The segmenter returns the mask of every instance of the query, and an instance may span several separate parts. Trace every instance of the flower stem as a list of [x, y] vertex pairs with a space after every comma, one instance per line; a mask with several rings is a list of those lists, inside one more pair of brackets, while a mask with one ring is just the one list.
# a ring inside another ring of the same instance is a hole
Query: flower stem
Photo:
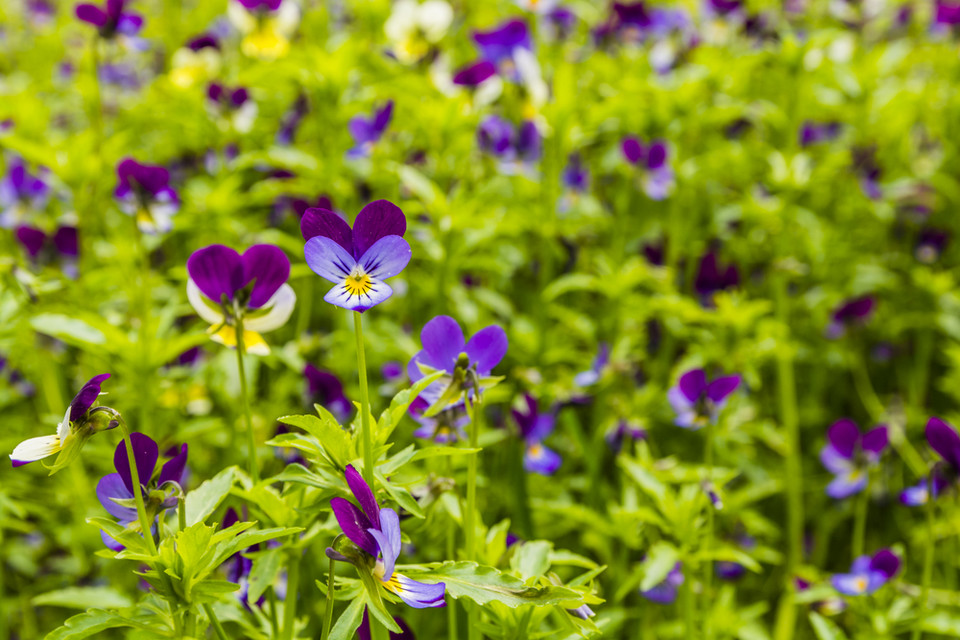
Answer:
[[[448, 624], [448, 636], [449, 640], [459, 640], [458, 629], [458, 607], [454, 606], [447, 606]], [[446, 530], [446, 558], [454, 561], [456, 552], [456, 530], [452, 519]], [[453, 482], [453, 464], [451, 456], [445, 456], [445, 473]]]
[[[712, 597], [711, 591], [712, 587], [713, 562], [707, 552], [704, 569], [704, 584], [703, 593], [705, 605], [704, 624], [704, 638], [708, 640], [712, 637], [712, 627], [710, 623], [710, 617]], [[715, 425], [709, 421], [705, 428], [705, 445], [704, 460], [707, 476], [707, 491], [715, 491], [712, 484], [713, 472], [713, 445]], [[708, 552], [712, 549], [715, 524], [715, 506], [712, 499], [708, 493], [707, 508], [707, 525], [706, 538], [703, 549]]]
[[851, 543], [852, 554], [854, 559], [863, 555], [865, 543], [865, 533], [868, 507], [869, 503], [869, 492], [867, 486], [857, 498], [855, 506], [853, 535]]
[[334, 591], [335, 583], [334, 579], [335, 573], [335, 562], [333, 558], [329, 558], [329, 564], [325, 612], [321, 640], [327, 640], [331, 629], [333, 617], [334, 603]]
[[370, 407], [367, 374], [364, 344], [362, 332], [362, 317], [360, 312], [354, 311], [354, 320], [361, 400], [362, 449], [363, 459], [363, 469], [362, 474], [365, 481], [373, 491], [374, 485], [374, 461], [372, 425], [370, 421]]
[[178, 526], [180, 532], [186, 529], [185, 495], [180, 495], [178, 499]]
[[244, 330], [242, 317], [238, 317], [236, 323], [236, 347], [238, 372], [241, 389], [241, 400], [246, 422], [248, 441], [248, 464], [251, 477], [256, 485], [260, 481], [259, 468], [256, 449], [256, 445], [249, 399], [247, 381], [245, 372], [244, 357], [245, 353]]
[[299, 571], [302, 560], [299, 548], [295, 547], [290, 554], [290, 560], [287, 571], [287, 590], [284, 602], [283, 631], [282, 640], [291, 640], [294, 635], [294, 630], [296, 619], [297, 601], [299, 582]]
[[697, 637], [695, 631], [695, 607], [693, 590], [692, 585], [692, 575], [687, 575], [683, 583], [682, 592], [683, 603], [682, 604], [684, 617], [685, 637], [690, 640], [694, 640]]
[[[926, 617], [929, 602], [928, 600], [933, 567], [933, 562], [935, 549], [934, 532], [934, 504], [931, 490], [931, 495], [926, 505], [926, 514], [928, 534], [929, 538], [926, 542], [923, 566], [920, 600], [917, 617], [913, 624], [913, 629], [911, 635], [911, 640], [920, 640], [922, 633], [922, 624]], [[931, 476], [930, 481], [932, 487], [933, 478]]]
[[151, 555], [158, 556], [158, 551], [151, 530], [151, 526], [145, 510], [139, 475], [128, 428], [125, 422], [121, 417], [118, 421], [122, 434], [128, 458], [131, 477], [136, 508], [143, 536], [146, 542]]
[[229, 640], [211, 605], [206, 603], [203, 606], [205, 612], [209, 620], [215, 631], [217, 637], [221, 640]]
[[[468, 455], [466, 510], [464, 514], [465, 552], [468, 560], [477, 560], [476, 527], [477, 529], [476, 515], [478, 459], [478, 452]], [[470, 425], [469, 442], [471, 450], [478, 448], [478, 440], [480, 428], [481, 412], [477, 410], [476, 402], [471, 400], [467, 394], [466, 403], [470, 417]], [[470, 640], [475, 640], [481, 638], [479, 626], [479, 616], [480, 612], [478, 606], [469, 606], [467, 610], [468, 616], [468, 636]]]

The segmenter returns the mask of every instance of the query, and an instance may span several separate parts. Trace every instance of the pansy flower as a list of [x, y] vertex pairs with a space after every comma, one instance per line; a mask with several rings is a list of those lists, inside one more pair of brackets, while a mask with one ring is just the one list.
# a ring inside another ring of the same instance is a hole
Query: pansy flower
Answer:
[[823, 464], [835, 477], [826, 490], [827, 495], [835, 499], [842, 499], [863, 491], [867, 485], [870, 468], [876, 465], [888, 445], [888, 428], [884, 425], [880, 425], [862, 435], [854, 420], [843, 418], [830, 425], [827, 435], [828, 444], [821, 450], [820, 459]]
[[675, 424], [680, 427], [697, 429], [704, 426], [709, 422], [715, 422], [729, 395], [740, 386], [741, 377], [737, 375], [720, 377], [708, 382], [705, 372], [701, 368], [684, 373], [680, 378], [677, 386], [671, 388], [668, 392], [668, 399], [676, 415]]
[[949, 481], [944, 477], [935, 469], [928, 478], [921, 479], [916, 485], [908, 487], [901, 491], [899, 498], [902, 504], [912, 507], [925, 505], [938, 496], [949, 487]]
[[431, 415], [456, 403], [466, 395], [473, 398], [485, 387], [493, 383], [490, 373], [506, 354], [508, 343], [506, 334], [500, 326], [492, 325], [483, 328], [466, 341], [459, 325], [452, 317], [441, 315], [433, 318], [423, 328], [420, 335], [423, 348], [408, 362], [407, 373], [413, 383], [425, 377], [425, 372], [443, 371], [444, 375], [425, 389], [420, 395], [432, 408], [425, 413]]
[[936, 0], [935, 5], [935, 10], [933, 18], [934, 27], [941, 29], [947, 28], [947, 29], [955, 27], [960, 24], [960, 3], [953, 0]]
[[598, 350], [590, 369], [577, 373], [574, 377], [573, 383], [579, 387], [587, 387], [596, 384], [600, 379], [603, 371], [607, 366], [609, 362], [610, 350], [609, 344], [602, 342], [598, 346]]
[[525, 21], [518, 19], [512, 19], [488, 31], [478, 31], [473, 33], [473, 39], [483, 58], [498, 66], [501, 73], [506, 76], [516, 79], [515, 56], [519, 50], [531, 51], [533, 42], [529, 29]]
[[[159, 457], [159, 448], [156, 442], [144, 434], [136, 432], [129, 435], [148, 521], [153, 522], [163, 511], [177, 506], [178, 498], [183, 490], [181, 485], [187, 461], [188, 448], [186, 443], [173, 450], [174, 455], [160, 468], [158, 476], [154, 478]], [[117, 472], [105, 476], [97, 483], [96, 495], [102, 506], [124, 526], [138, 522], [133, 483], [128, 455], [125, 442], [121, 441], [116, 447], [114, 455], [114, 466]], [[101, 531], [102, 540], [107, 547], [116, 551], [122, 550], [123, 546], [106, 533]]]
[[132, 38], [138, 35], [143, 25], [143, 18], [138, 14], [131, 12], [125, 11], [126, 0], [107, 0], [103, 8], [94, 4], [86, 3], [76, 5], [75, 13], [78, 19], [96, 27], [101, 37], [108, 39], [112, 38], [118, 34]]
[[209, 331], [213, 340], [232, 348], [237, 346], [237, 326], [242, 323], [245, 351], [258, 355], [267, 355], [270, 348], [259, 333], [275, 330], [287, 322], [297, 301], [294, 291], [287, 282], [291, 266], [285, 254], [277, 247], [265, 244], [255, 245], [246, 250], [243, 255], [224, 245], [215, 244], [195, 251], [187, 261], [189, 279], [187, 285], [188, 299], [200, 317], [211, 324]]
[[684, 583], [684, 576], [682, 572], [681, 563], [678, 562], [671, 570], [664, 580], [650, 589], [640, 591], [641, 596], [650, 601], [655, 603], [664, 605], [671, 604], [676, 601], [679, 587]]
[[307, 264], [318, 275], [336, 285], [323, 297], [328, 303], [350, 310], [363, 312], [387, 300], [394, 291], [384, 280], [399, 274], [407, 265], [412, 254], [409, 244], [402, 237], [406, 230], [406, 219], [399, 207], [386, 200], [377, 200], [364, 207], [357, 216], [352, 229], [344, 219], [328, 209], [308, 208], [301, 220], [301, 232], [306, 242], [304, 250]]
[[480, 150], [499, 160], [500, 170], [509, 175], [516, 174], [528, 168], [540, 158], [542, 151], [542, 139], [535, 123], [529, 120], [523, 121], [518, 129], [512, 123], [496, 115], [489, 115], [480, 122], [477, 133]]
[[513, 409], [512, 414], [519, 428], [525, 444], [524, 467], [526, 471], [549, 476], [556, 472], [562, 462], [561, 456], [557, 453], [543, 445], [543, 440], [554, 431], [556, 424], [556, 407], [544, 414], [539, 413], [536, 399], [527, 393], [524, 397], [525, 406], [522, 410]]
[[558, 205], [558, 209], [562, 212], [569, 211], [579, 199], [581, 195], [588, 190], [590, 181], [590, 173], [584, 166], [579, 153], [571, 153], [568, 158], [567, 164], [561, 173], [561, 183], [564, 187], [564, 194]]
[[882, 175], [882, 171], [876, 159], [876, 149], [873, 147], [855, 148], [852, 153], [853, 157], [853, 170], [859, 179], [861, 190], [867, 197], [873, 200], [879, 200], [883, 194], [879, 181]]
[[841, 337], [853, 326], [865, 324], [873, 313], [876, 303], [875, 297], [868, 295], [847, 300], [835, 309], [831, 316], [830, 323], [826, 330], [827, 337], [833, 339]]
[[231, 128], [239, 133], [247, 133], [252, 129], [258, 110], [256, 102], [251, 98], [247, 89], [243, 87], [238, 87], [231, 89], [215, 82], [209, 85], [207, 92], [208, 103], [224, 129]]
[[862, 556], [854, 560], [849, 573], [832, 575], [831, 584], [838, 592], [849, 596], [868, 595], [875, 592], [894, 577], [900, 569], [901, 559], [888, 549], [882, 549], [872, 556]]
[[444, 0], [427, 0], [421, 3], [416, 0], [399, 0], [393, 3], [391, 13], [384, 26], [385, 34], [392, 44], [390, 52], [403, 64], [412, 64], [426, 57], [430, 51], [431, 47], [441, 40], [451, 25], [454, 15], [452, 7]]
[[181, 88], [189, 88], [216, 76], [220, 69], [222, 59], [219, 40], [213, 34], [203, 34], [192, 39], [174, 53], [171, 62], [170, 79], [173, 84]]
[[733, 263], [725, 266], [720, 265], [718, 251], [712, 250], [704, 255], [700, 262], [694, 285], [695, 290], [697, 291], [705, 305], [711, 303], [712, 297], [717, 292], [737, 287], [740, 281], [738, 269]]
[[921, 230], [918, 236], [914, 253], [917, 260], [924, 264], [933, 264], [938, 260], [948, 244], [950, 239], [950, 233], [945, 230], [928, 227]]
[[285, 113], [281, 119], [281, 125], [276, 136], [276, 144], [283, 146], [288, 146], [292, 144], [297, 131], [308, 112], [309, 106], [306, 95], [301, 92], [297, 97], [290, 109]]
[[32, 263], [37, 266], [45, 264], [58, 263], [64, 274], [74, 279], [77, 275], [77, 262], [79, 250], [78, 243], [78, 229], [74, 226], [61, 226], [51, 235], [36, 227], [22, 225], [17, 228], [15, 233], [17, 240], [21, 245]]
[[938, 464], [934, 471], [933, 487], [937, 495], [949, 485], [955, 482], [960, 475], [960, 437], [952, 426], [940, 418], [932, 417], [928, 421], [925, 431], [928, 444], [942, 459], [943, 463]]
[[300, 11], [294, 0], [230, 0], [228, 6], [228, 16], [231, 21], [244, 36], [240, 47], [245, 55], [266, 60], [273, 60], [285, 56], [289, 50], [291, 38], [300, 21]]
[[799, 141], [801, 146], [805, 147], [824, 142], [828, 142], [837, 138], [841, 132], [840, 123], [836, 122], [819, 123], [807, 119], [802, 125], [799, 134]]
[[121, 161], [117, 167], [118, 183], [114, 195], [124, 213], [135, 217], [139, 229], [145, 233], [164, 233], [172, 228], [171, 218], [180, 208], [178, 193], [170, 186], [169, 170], [161, 166], [144, 165], [129, 157]]
[[622, 141], [621, 146], [622, 154], [629, 164], [641, 169], [643, 189], [647, 196], [653, 200], [664, 200], [674, 188], [674, 174], [669, 162], [669, 150], [665, 141], [657, 139], [646, 145], [638, 137], [630, 136]]
[[374, 144], [381, 139], [392, 118], [394, 102], [390, 99], [382, 106], [374, 110], [373, 114], [369, 117], [361, 115], [354, 116], [348, 123], [348, 129], [356, 145], [347, 152], [347, 157], [353, 159], [367, 157], [371, 154]]
[[58, 425], [55, 435], [34, 437], [26, 440], [17, 445], [9, 456], [15, 468], [50, 456], [56, 453], [60, 454], [51, 469], [52, 473], [69, 464], [79, 453], [83, 445], [94, 433], [116, 427], [119, 414], [109, 407], [93, 407], [101, 391], [101, 383], [109, 378], [111, 374], [100, 374], [87, 381], [73, 399]]
[[45, 207], [50, 193], [50, 189], [47, 180], [48, 171], [43, 167], [35, 174], [31, 174], [22, 159], [15, 157], [8, 164], [6, 173], [0, 180], [0, 228], [14, 228], [30, 211], [40, 211]]
[[408, 410], [411, 417], [422, 426], [413, 432], [415, 438], [427, 439], [439, 444], [449, 444], [466, 439], [465, 426], [470, 423], [470, 417], [466, 409], [465, 402], [461, 400], [448, 406], [434, 414], [427, 415], [432, 405], [422, 396], [418, 396], [411, 404]]
[[340, 421], [345, 421], [352, 411], [353, 406], [349, 400], [344, 394], [342, 383], [336, 375], [329, 371], [320, 369], [310, 363], [306, 363], [303, 373], [307, 383], [307, 395], [311, 402], [316, 402], [328, 410]]
[[415, 608], [444, 607], [445, 583], [427, 584], [415, 581], [395, 572], [395, 564], [401, 550], [401, 535], [399, 517], [392, 508], [380, 508], [371, 489], [352, 465], [347, 465], [345, 472], [347, 484], [361, 508], [344, 498], [338, 497], [331, 498], [331, 506], [344, 535], [362, 551], [374, 560], [373, 575], [379, 579], [385, 590], [397, 596], [408, 605]]

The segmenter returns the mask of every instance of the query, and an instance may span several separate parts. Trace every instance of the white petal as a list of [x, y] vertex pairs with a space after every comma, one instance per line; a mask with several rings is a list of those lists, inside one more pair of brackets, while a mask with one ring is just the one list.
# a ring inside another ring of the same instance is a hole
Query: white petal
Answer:
[[454, 15], [453, 10], [449, 4], [444, 0], [426, 0], [419, 8], [419, 24], [428, 40], [435, 43], [441, 39], [446, 33], [453, 20]]
[[252, 31], [256, 28], [256, 19], [236, 0], [230, 0], [228, 4], [228, 19], [243, 33], [248, 33]]
[[70, 432], [70, 416], [72, 407], [68, 405], [62, 421], [58, 424], [57, 431], [57, 437], [62, 441], [66, 439]]
[[203, 295], [198, 286], [192, 279], [188, 279], [187, 288], [187, 292], [188, 300], [200, 317], [212, 325], [217, 325], [222, 324], [225, 320], [223, 313], [219, 306], [210, 301]]
[[244, 330], [263, 332], [274, 330], [285, 324], [291, 315], [296, 303], [296, 296], [290, 284], [284, 284], [277, 291], [264, 305], [261, 309], [268, 310], [264, 315], [244, 318]]
[[399, 42], [410, 36], [417, 26], [418, 6], [416, 0], [400, 0], [393, 5], [393, 9], [384, 26], [385, 35], [393, 42]]
[[42, 459], [54, 454], [60, 450], [60, 439], [55, 436], [42, 436], [28, 439], [19, 444], [9, 456], [15, 465], [23, 464]]
[[282, 34], [289, 37], [296, 29], [300, 21], [300, 9], [293, 0], [284, 0], [281, 5], [277, 13], [276, 24], [277, 30]]

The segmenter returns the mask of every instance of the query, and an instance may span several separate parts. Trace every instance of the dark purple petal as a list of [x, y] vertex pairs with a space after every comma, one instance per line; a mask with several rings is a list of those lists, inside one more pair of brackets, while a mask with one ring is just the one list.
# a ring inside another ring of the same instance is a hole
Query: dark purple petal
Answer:
[[364, 513], [371, 523], [371, 527], [379, 528], [380, 518], [380, 509], [371, 488], [366, 483], [359, 472], [351, 465], [347, 465], [345, 472], [346, 480], [351, 490], [358, 501]]
[[452, 80], [455, 85], [475, 87], [496, 74], [496, 66], [491, 62], [487, 60], [481, 60], [470, 64], [462, 68], [455, 73]]
[[951, 425], [936, 417], [931, 417], [926, 426], [926, 435], [929, 445], [947, 462], [955, 469], [960, 469], [960, 437]]
[[86, 3], [77, 5], [75, 9], [75, 16], [82, 21], [86, 22], [100, 28], [106, 25], [108, 20], [107, 14], [100, 8], [95, 5]]
[[706, 389], [706, 395], [713, 403], [720, 403], [728, 396], [738, 388], [741, 382], [741, 376], [737, 375], [721, 377], [710, 382]]
[[858, 427], [854, 421], [846, 417], [835, 422], [829, 427], [827, 435], [828, 442], [832, 445], [835, 451], [845, 458], [852, 458], [860, 441], [861, 435]]
[[71, 226], [64, 226], [59, 228], [55, 233], [53, 239], [54, 244], [58, 252], [62, 255], [70, 257], [77, 257], [79, 252], [78, 247], [78, 228]]
[[506, 58], [512, 57], [514, 48], [532, 49], [532, 42], [527, 25], [524, 21], [515, 18], [490, 31], [484, 32], [474, 32], [473, 37], [474, 41], [480, 50], [483, 57], [492, 62], [496, 63]]
[[47, 237], [46, 233], [39, 229], [25, 225], [21, 225], [16, 230], [16, 237], [18, 241], [24, 248], [31, 259], [36, 258], [41, 251], [46, 241]]
[[378, 550], [377, 542], [367, 530], [372, 527], [369, 520], [362, 511], [346, 499], [334, 496], [331, 500], [331, 507], [338, 522], [345, 535], [360, 548], [370, 555], [376, 557]]
[[482, 329], [472, 336], [465, 346], [465, 350], [469, 357], [471, 364], [476, 366], [478, 372], [481, 376], [486, 375], [503, 359], [508, 347], [508, 341], [505, 331], [497, 325], [491, 325]]
[[870, 563], [870, 570], [879, 572], [883, 574], [887, 580], [892, 579], [900, 569], [901, 563], [901, 559], [888, 549], [882, 549], [874, 555]]
[[183, 443], [178, 454], [165, 463], [162, 468], [158, 478], [158, 486], [168, 481], [174, 481], [180, 485], [187, 460], [188, 450], [188, 445]]
[[635, 137], [627, 137], [622, 140], [621, 146], [622, 152], [626, 160], [630, 163], [636, 165], [644, 158], [645, 154], [644, 148], [640, 140]]
[[305, 241], [318, 236], [328, 237], [336, 242], [349, 253], [353, 256], [353, 234], [349, 225], [342, 217], [327, 209], [319, 208], [308, 208], [304, 213], [301, 219], [300, 226], [302, 235]]
[[115, 21], [119, 18], [123, 11], [126, 0], [106, 0], [106, 12], [111, 19]]
[[867, 432], [863, 437], [861, 444], [862, 449], [869, 454], [872, 454], [877, 457], [881, 455], [888, 445], [888, 429], [886, 425], [881, 425]]
[[123, 521], [134, 521], [137, 517], [136, 508], [120, 506], [111, 498], [130, 500], [134, 499], [133, 493], [127, 489], [121, 476], [117, 472], [101, 478], [97, 485], [96, 492], [99, 501], [109, 514]]
[[241, 258], [243, 266], [243, 286], [247, 285], [251, 280], [256, 279], [248, 306], [255, 309], [264, 305], [289, 278], [290, 270], [290, 264], [289, 260], [282, 250], [273, 245], [261, 244], [250, 247]]
[[522, 160], [530, 162], [539, 159], [541, 152], [541, 137], [538, 129], [533, 121], [526, 121], [521, 124], [518, 132], [516, 146], [516, 152], [518, 157]]
[[226, 295], [227, 299], [232, 300], [236, 292], [244, 286], [244, 265], [240, 255], [234, 249], [218, 244], [214, 244], [195, 251], [187, 261], [187, 269], [190, 277], [206, 297], [219, 304], [222, 296]]
[[425, 362], [421, 357], [420, 362], [442, 368], [452, 374], [459, 354], [465, 350], [465, 342], [462, 331], [458, 323], [449, 316], [441, 315], [433, 318], [424, 326], [421, 332], [421, 342], [429, 357], [429, 361]]
[[372, 126], [374, 132], [378, 138], [382, 135], [391, 120], [394, 107], [394, 100], [390, 100], [382, 107], [375, 111]]
[[661, 140], [653, 140], [647, 151], [646, 157], [647, 169], [654, 170], [661, 168], [666, 163], [667, 153], [666, 143]]
[[96, 400], [101, 390], [101, 386], [102, 382], [110, 378], [110, 374], [100, 374], [90, 379], [81, 389], [72, 400], [70, 407], [70, 421], [74, 422], [78, 420], [86, 413]]
[[692, 403], [696, 403], [707, 388], [706, 373], [701, 369], [697, 369], [686, 372], [682, 375], [679, 381], [679, 387], [684, 396]]
[[[130, 442], [132, 446], [137, 469], [141, 485], [146, 486], [152, 476], [159, 454], [158, 444], [148, 436], [139, 432], [135, 432], [130, 435]], [[134, 489], [125, 442], [121, 440], [118, 444], [114, 456], [114, 466], [121, 477], [127, 490], [132, 494]]]
[[213, 34], [203, 34], [188, 41], [186, 47], [194, 51], [199, 51], [205, 48], [213, 48], [219, 50], [220, 46], [218, 39]]
[[353, 225], [354, 257], [358, 259], [375, 243], [382, 238], [390, 235], [403, 236], [406, 230], [406, 219], [400, 208], [386, 200], [377, 200], [365, 206], [358, 214]]

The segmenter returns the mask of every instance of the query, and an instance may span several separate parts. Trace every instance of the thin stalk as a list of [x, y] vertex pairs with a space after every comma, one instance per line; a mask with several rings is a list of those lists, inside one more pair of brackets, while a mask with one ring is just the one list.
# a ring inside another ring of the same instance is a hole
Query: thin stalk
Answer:
[[329, 558], [329, 564], [325, 610], [323, 627], [322, 631], [321, 640], [327, 640], [331, 629], [333, 617], [334, 603], [334, 589], [335, 583], [334, 579], [335, 573], [335, 566], [333, 558]]
[[869, 504], [869, 491], [866, 487], [857, 498], [855, 506], [854, 521], [854, 525], [851, 543], [852, 554], [853, 558], [858, 558], [864, 554], [867, 513]]
[[692, 586], [692, 575], [686, 575], [682, 588], [683, 604], [682, 602], [684, 620], [685, 636], [686, 640], [693, 640], [697, 637], [695, 631], [695, 609], [694, 596]]
[[[459, 640], [458, 629], [458, 618], [456, 606], [447, 606], [448, 628], [448, 640]], [[454, 561], [456, 552], [456, 529], [452, 520], [446, 530], [446, 558]], [[451, 456], [445, 456], [445, 466], [446, 474], [449, 478], [453, 479], [453, 464]]]
[[297, 602], [299, 583], [299, 575], [300, 565], [302, 560], [300, 550], [295, 547], [290, 554], [290, 562], [288, 563], [287, 584], [287, 591], [284, 603], [284, 613], [283, 640], [290, 640], [293, 638], [296, 619]]
[[[478, 456], [479, 452], [469, 454], [468, 461], [467, 492], [465, 514], [464, 512], [465, 544], [466, 556], [468, 560], [477, 560], [476, 520]], [[478, 448], [478, 437], [481, 426], [480, 421], [482, 413], [477, 410], [476, 402], [471, 400], [468, 395], [465, 402], [470, 415], [470, 426], [469, 441], [471, 450]], [[468, 616], [468, 639], [476, 640], [482, 637], [479, 627], [480, 612], [478, 606], [469, 606], [467, 610]]]
[[125, 422], [122, 418], [118, 420], [128, 457], [131, 479], [133, 484], [135, 504], [143, 536], [146, 542], [151, 555], [158, 556], [158, 551], [151, 530], [151, 526], [145, 510], [138, 469], [135, 460], [133, 448], [130, 439], [129, 431]]
[[367, 373], [362, 327], [362, 317], [360, 312], [354, 311], [354, 320], [361, 400], [361, 417], [363, 466], [362, 475], [369, 487], [374, 490], [374, 460], [372, 427], [370, 419], [370, 406]]
[[206, 603], [203, 606], [205, 612], [219, 640], [229, 640], [211, 605]]
[[[707, 552], [704, 570], [704, 585], [703, 594], [706, 605], [705, 609], [708, 613], [704, 617], [704, 637], [708, 640], [712, 637], [712, 629], [709, 613], [712, 609], [709, 605], [712, 601], [712, 585], [713, 563]], [[709, 422], [705, 428], [705, 445], [704, 460], [707, 476], [708, 490], [713, 491], [712, 481], [713, 475], [713, 443], [715, 426]], [[707, 525], [706, 540], [704, 545], [705, 551], [709, 552], [712, 548], [715, 525], [715, 507], [708, 494], [707, 507]]]
[[[5, 582], [4, 563], [2, 559], [0, 559], [0, 638], [8, 638], [6, 627], [7, 625], [7, 618], [3, 611], [3, 604], [7, 602], [7, 598], [5, 596]], [[0, 549], [3, 549], [3, 529], [0, 525]]]
[[260, 479], [259, 468], [256, 449], [256, 445], [249, 399], [244, 360], [245, 351], [243, 318], [238, 314], [235, 330], [238, 373], [241, 387], [241, 398], [246, 424], [246, 429], [248, 437], [248, 463], [250, 474], [255, 484], [259, 483]]
[[178, 526], [180, 532], [186, 529], [185, 496], [181, 494], [178, 499]]
[[[928, 612], [930, 583], [931, 583], [935, 549], [934, 532], [934, 505], [932, 492], [926, 506], [926, 514], [928, 534], [929, 538], [926, 543], [924, 557], [921, 588], [921, 593], [919, 601], [919, 609], [916, 620], [914, 622], [910, 640], [920, 640], [922, 633], [922, 624]], [[931, 486], [933, 481], [932, 475], [930, 480]]]
[[268, 602], [270, 611], [270, 623], [272, 636], [275, 638], [279, 638], [280, 630], [278, 619], [278, 603], [274, 587], [270, 587], [267, 591]]

